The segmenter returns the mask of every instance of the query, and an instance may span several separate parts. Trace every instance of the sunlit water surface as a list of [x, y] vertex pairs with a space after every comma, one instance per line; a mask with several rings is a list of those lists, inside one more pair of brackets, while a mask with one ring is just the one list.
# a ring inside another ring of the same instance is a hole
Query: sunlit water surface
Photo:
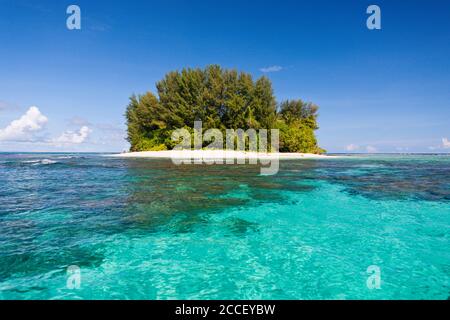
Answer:
[[[0, 299], [447, 299], [450, 295], [450, 156], [427, 155], [364, 156], [322, 160], [282, 160], [280, 172], [274, 176], [260, 176], [258, 167], [249, 165], [175, 166], [169, 160], [121, 159], [92, 154], [0, 154]], [[79, 266], [81, 274], [80, 289], [67, 288], [67, 268], [72, 265]], [[372, 265], [379, 267], [381, 272], [381, 289], [369, 289], [367, 268]]]

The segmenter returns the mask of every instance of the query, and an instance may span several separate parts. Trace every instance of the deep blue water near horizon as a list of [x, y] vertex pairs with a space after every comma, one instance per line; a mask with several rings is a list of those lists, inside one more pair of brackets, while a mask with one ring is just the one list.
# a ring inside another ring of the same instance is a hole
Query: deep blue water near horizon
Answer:
[[[112, 158], [99, 154], [0, 153], [0, 299], [448, 299], [450, 293], [450, 155], [390, 155], [358, 156], [321, 160], [297, 160], [281, 161], [279, 174], [272, 176], [260, 176], [258, 167], [250, 165], [175, 166], [169, 160]], [[81, 284], [79, 289], [67, 289], [67, 268], [71, 265], [80, 266]], [[367, 288], [367, 267], [377, 265], [381, 271], [381, 289]]]

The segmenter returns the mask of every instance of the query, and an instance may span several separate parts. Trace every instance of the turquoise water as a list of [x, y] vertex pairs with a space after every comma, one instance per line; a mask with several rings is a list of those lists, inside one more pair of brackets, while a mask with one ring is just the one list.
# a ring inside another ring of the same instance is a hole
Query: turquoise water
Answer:
[[[321, 160], [282, 160], [280, 172], [274, 176], [260, 176], [258, 167], [246, 165], [234, 166], [175, 166], [168, 160], [120, 159], [91, 154], [0, 154], [0, 299], [447, 299], [450, 295], [450, 156], [371, 156]], [[67, 288], [67, 268], [70, 264], [80, 267], [80, 289]], [[381, 285], [380, 289], [369, 289], [367, 268], [372, 265], [380, 267]]]

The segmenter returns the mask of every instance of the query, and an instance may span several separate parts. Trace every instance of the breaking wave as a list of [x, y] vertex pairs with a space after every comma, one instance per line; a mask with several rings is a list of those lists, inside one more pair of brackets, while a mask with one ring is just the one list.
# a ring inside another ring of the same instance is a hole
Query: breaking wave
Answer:
[[34, 160], [30, 160], [24, 161], [21, 163], [29, 164], [34, 166], [41, 165], [49, 165], [58, 163], [59, 162], [54, 160], [48, 159], [38, 159]]

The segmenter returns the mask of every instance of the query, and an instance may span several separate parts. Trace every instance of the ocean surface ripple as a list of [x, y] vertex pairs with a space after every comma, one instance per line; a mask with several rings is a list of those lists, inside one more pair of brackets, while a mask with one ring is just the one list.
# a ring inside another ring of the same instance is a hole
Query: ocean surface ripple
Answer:
[[[358, 156], [321, 160], [289, 160], [280, 162], [280, 173], [274, 176], [261, 176], [256, 165], [194, 165], [176, 166], [167, 160], [109, 158], [99, 154], [22, 154], [2, 153], [0, 157], [0, 299], [447, 299], [450, 295], [450, 155], [394, 155]], [[368, 267], [374, 265], [380, 268], [381, 288], [371, 290], [367, 285]], [[78, 266], [80, 271], [80, 288], [72, 289], [67, 286], [69, 266]]]

